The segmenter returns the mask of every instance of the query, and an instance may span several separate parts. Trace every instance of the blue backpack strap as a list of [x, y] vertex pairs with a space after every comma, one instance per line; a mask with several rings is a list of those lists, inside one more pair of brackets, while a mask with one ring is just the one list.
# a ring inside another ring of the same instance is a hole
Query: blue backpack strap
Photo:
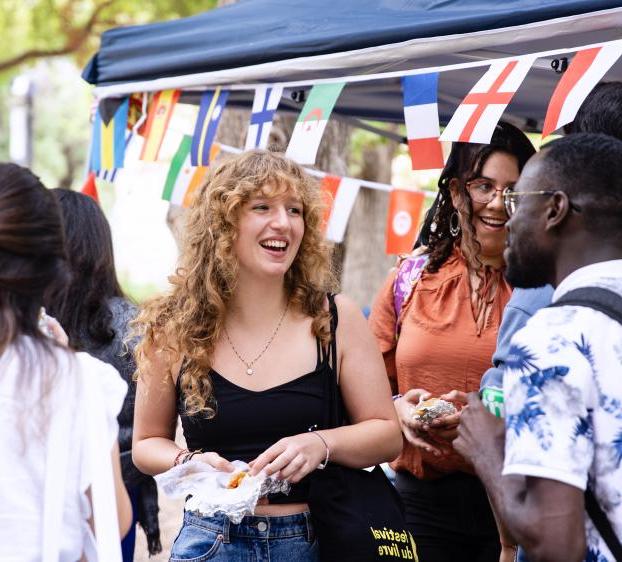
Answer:
[[428, 262], [429, 256], [425, 254], [416, 256], [408, 255], [399, 263], [393, 286], [393, 298], [396, 321], [396, 338], [398, 337], [401, 329], [401, 321], [400, 316], [404, 306], [411, 297], [415, 284], [421, 276]]

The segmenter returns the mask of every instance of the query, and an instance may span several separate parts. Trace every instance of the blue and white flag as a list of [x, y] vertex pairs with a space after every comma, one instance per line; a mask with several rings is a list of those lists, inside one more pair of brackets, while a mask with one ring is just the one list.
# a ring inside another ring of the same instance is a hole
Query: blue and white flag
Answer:
[[261, 86], [256, 89], [248, 132], [246, 141], [245, 150], [250, 150], [256, 148], [266, 148], [267, 145], [275, 111], [278, 107], [283, 91], [283, 86]]

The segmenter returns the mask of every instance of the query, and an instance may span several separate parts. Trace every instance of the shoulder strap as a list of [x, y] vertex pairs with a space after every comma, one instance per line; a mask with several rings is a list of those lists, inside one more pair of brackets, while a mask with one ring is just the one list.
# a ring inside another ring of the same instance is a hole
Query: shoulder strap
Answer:
[[336, 333], [338, 322], [338, 314], [334, 294], [328, 293], [329, 310], [331, 317], [330, 323], [331, 341], [329, 347], [329, 363], [332, 368], [328, 370], [329, 376], [325, 377], [324, 385], [325, 407], [325, 415], [324, 424], [325, 428], [334, 428], [342, 425], [343, 417], [343, 412], [341, 406], [341, 397], [338, 382], [338, 363]]
[[592, 522], [600, 534], [613, 556], [615, 560], [622, 560], [622, 544], [615, 533], [611, 524], [605, 513], [600, 506], [592, 490], [588, 487], [585, 492], [584, 496], [585, 500], [585, 507]]
[[555, 302], [550, 305], [550, 307], [567, 306], [582, 306], [594, 309], [603, 313], [622, 325], [622, 296], [610, 290], [599, 287], [582, 287], [568, 292]]
[[336, 331], [338, 324], [338, 316], [337, 307], [335, 301], [335, 295], [332, 293], [328, 293], [329, 310], [331, 318], [330, 323], [330, 330], [331, 338], [329, 354], [329, 359], [335, 375], [335, 378], [338, 380], [337, 364], [338, 366], [337, 357], [337, 352]]
[[[584, 287], [568, 292], [548, 307], [569, 306], [584, 306], [600, 311], [622, 325], [622, 297], [613, 291], [599, 287]], [[622, 560], [622, 544], [615, 533], [607, 516], [599, 504], [592, 490], [588, 487], [584, 493], [585, 508], [591, 520], [616, 560]]]
[[404, 305], [407, 303], [411, 296], [415, 285], [421, 276], [428, 261], [429, 255], [425, 255], [414, 256], [410, 255], [406, 257], [399, 263], [395, 280], [393, 286], [393, 297], [396, 322], [395, 331], [398, 338], [401, 328], [401, 313]]

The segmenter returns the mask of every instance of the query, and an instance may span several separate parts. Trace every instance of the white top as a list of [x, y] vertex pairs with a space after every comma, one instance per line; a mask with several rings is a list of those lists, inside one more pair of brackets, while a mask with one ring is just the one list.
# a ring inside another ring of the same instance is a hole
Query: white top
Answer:
[[[588, 482], [617, 535], [622, 541], [622, 325], [600, 312], [586, 307], [563, 306], [540, 309], [512, 339], [504, 376], [506, 419], [506, 448], [503, 474], [516, 474], [553, 479], [584, 490]], [[622, 259], [586, 266], [572, 273], [554, 291], [553, 302], [569, 291], [582, 287], [597, 286], [612, 290], [622, 296]], [[586, 534], [589, 561], [614, 562], [614, 558], [586, 514]]]
[[[114, 368], [84, 353], [71, 353], [58, 349], [53, 350], [54, 360], [45, 361], [45, 368], [49, 369], [49, 389], [41, 389], [42, 370], [33, 353], [33, 341], [29, 338], [20, 338], [19, 362], [14, 344], [0, 357], [0, 562], [33, 562], [42, 560], [44, 496], [50, 497], [50, 489], [46, 489], [46, 480], [64, 491], [57, 504], [64, 504], [62, 520], [58, 522], [59, 562], [77, 562], [86, 551], [94, 552], [93, 536], [87, 521], [91, 514], [91, 507], [85, 493], [97, 472], [86, 441], [93, 424], [88, 418], [94, 411], [105, 412], [104, 434], [96, 435], [96, 443], [110, 459], [110, 451], [118, 435], [117, 417], [128, 387]], [[55, 441], [53, 427], [63, 428], [60, 446], [53, 449], [63, 452], [60, 466], [67, 465], [61, 474], [55, 474], [59, 463], [47, 462], [51, 450], [50, 441]], [[85, 395], [101, 401], [103, 407], [86, 404]], [[40, 399], [42, 391], [47, 396]]]

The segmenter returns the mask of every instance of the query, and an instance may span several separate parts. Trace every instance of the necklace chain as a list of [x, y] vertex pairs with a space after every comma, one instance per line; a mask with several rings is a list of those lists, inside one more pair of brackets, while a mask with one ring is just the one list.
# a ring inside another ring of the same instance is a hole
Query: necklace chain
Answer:
[[257, 356], [252, 361], [246, 361], [237, 350], [232, 341], [225, 326], [223, 327], [226, 338], [235, 355], [246, 367], [246, 374], [250, 376], [254, 374], [253, 366], [263, 355], [267, 350], [275, 338], [281, 326], [287, 312], [289, 304], [288, 302], [274, 330], [264, 346]]

